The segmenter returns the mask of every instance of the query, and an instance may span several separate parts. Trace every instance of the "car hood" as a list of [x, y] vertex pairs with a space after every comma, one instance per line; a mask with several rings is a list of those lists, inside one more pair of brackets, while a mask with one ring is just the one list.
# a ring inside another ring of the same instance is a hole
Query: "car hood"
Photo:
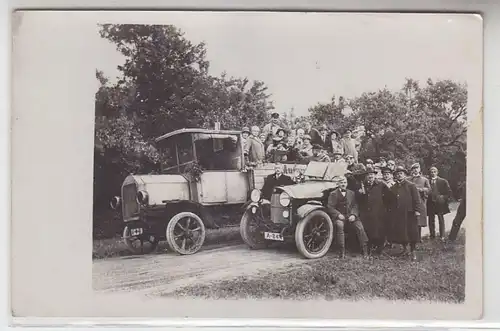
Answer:
[[313, 181], [297, 184], [285, 186], [280, 186], [279, 188], [295, 199], [319, 198], [323, 196], [323, 191], [329, 189], [334, 189], [338, 186], [335, 182], [327, 181]]

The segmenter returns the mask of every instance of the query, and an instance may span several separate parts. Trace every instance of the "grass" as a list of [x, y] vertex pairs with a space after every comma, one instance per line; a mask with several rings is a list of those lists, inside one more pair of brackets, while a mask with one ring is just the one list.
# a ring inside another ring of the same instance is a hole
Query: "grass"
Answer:
[[456, 303], [463, 302], [465, 294], [465, 237], [463, 231], [456, 243], [451, 245], [425, 239], [419, 247], [418, 262], [412, 262], [407, 259], [390, 255], [364, 260], [357, 256], [350, 256], [344, 260], [339, 260], [333, 252], [321, 259], [308, 261], [285, 271], [273, 271], [254, 277], [241, 277], [230, 280], [219, 281], [214, 283], [183, 288], [173, 293], [174, 296], [191, 296], [218, 299], [250, 298], [287, 299], [311, 299], [320, 298], [328, 300], [342, 299], [357, 300], [382, 299], [397, 300], [420, 300]]
[[[118, 237], [107, 239], [98, 239], [93, 241], [93, 250], [92, 259], [100, 259], [131, 255], [121, 237], [117, 236]], [[242, 243], [242, 240], [240, 235], [238, 226], [229, 226], [217, 229], [207, 229], [205, 242], [203, 249], [215, 248], [224, 245]], [[165, 253], [165, 251], [168, 247], [166, 241], [161, 241], [156, 250], [157, 254]]]

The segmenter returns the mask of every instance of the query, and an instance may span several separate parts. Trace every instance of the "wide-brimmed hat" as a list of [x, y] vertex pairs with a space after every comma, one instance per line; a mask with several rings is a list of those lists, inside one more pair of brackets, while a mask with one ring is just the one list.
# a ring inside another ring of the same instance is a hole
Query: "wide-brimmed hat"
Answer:
[[351, 170], [353, 175], [355, 176], [359, 176], [367, 174], [367, 170], [365, 166], [363, 164], [359, 163], [353, 166]]
[[340, 136], [339, 132], [335, 130], [332, 130], [330, 134], [330, 136], [331, 138], [334, 133], [337, 137]]
[[272, 114], [271, 112], [271, 117], [274, 118], [279, 118], [280, 115], [278, 114], [280, 113], [274, 112]]
[[283, 137], [279, 136], [275, 135], [277, 136], [273, 136], [272, 140], [275, 141], [282, 141], [283, 139]]
[[403, 166], [396, 166], [396, 167], [393, 172], [394, 173], [401, 172], [405, 172], [403, 173], [408, 174], [408, 170]]
[[307, 140], [311, 140], [311, 136], [307, 134], [303, 136], [302, 139], [304, 140], [309, 139]]
[[242, 133], [251, 133], [249, 127], [243, 127], [242, 129]]

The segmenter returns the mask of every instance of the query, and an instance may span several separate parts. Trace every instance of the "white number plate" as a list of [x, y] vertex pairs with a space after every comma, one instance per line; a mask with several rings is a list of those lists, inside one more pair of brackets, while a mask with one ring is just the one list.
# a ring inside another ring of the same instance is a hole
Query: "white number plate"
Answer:
[[131, 229], [131, 236], [138, 236], [143, 234], [143, 229], [141, 228], [134, 228], [136, 229]]
[[264, 232], [264, 238], [268, 240], [280, 241], [284, 241], [284, 240], [283, 236], [279, 233]]

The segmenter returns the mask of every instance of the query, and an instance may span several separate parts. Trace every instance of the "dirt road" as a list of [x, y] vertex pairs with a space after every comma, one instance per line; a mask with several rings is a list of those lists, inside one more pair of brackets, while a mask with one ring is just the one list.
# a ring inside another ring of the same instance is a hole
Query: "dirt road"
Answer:
[[[170, 293], [182, 287], [197, 284], [201, 284], [216, 280], [232, 278], [244, 275], [257, 275], [261, 272], [292, 267], [307, 262], [293, 248], [285, 247], [254, 251], [243, 245], [238, 245], [212, 249], [207, 248], [193, 255], [187, 256], [180, 256], [172, 253], [164, 254], [163, 253], [139, 256], [120, 257], [93, 261], [93, 289], [100, 292], [114, 291], [123, 292], [132, 292], [149, 296]], [[448, 232], [455, 213], [453, 212], [445, 217]], [[428, 228], [424, 228], [423, 235], [428, 234]]]

